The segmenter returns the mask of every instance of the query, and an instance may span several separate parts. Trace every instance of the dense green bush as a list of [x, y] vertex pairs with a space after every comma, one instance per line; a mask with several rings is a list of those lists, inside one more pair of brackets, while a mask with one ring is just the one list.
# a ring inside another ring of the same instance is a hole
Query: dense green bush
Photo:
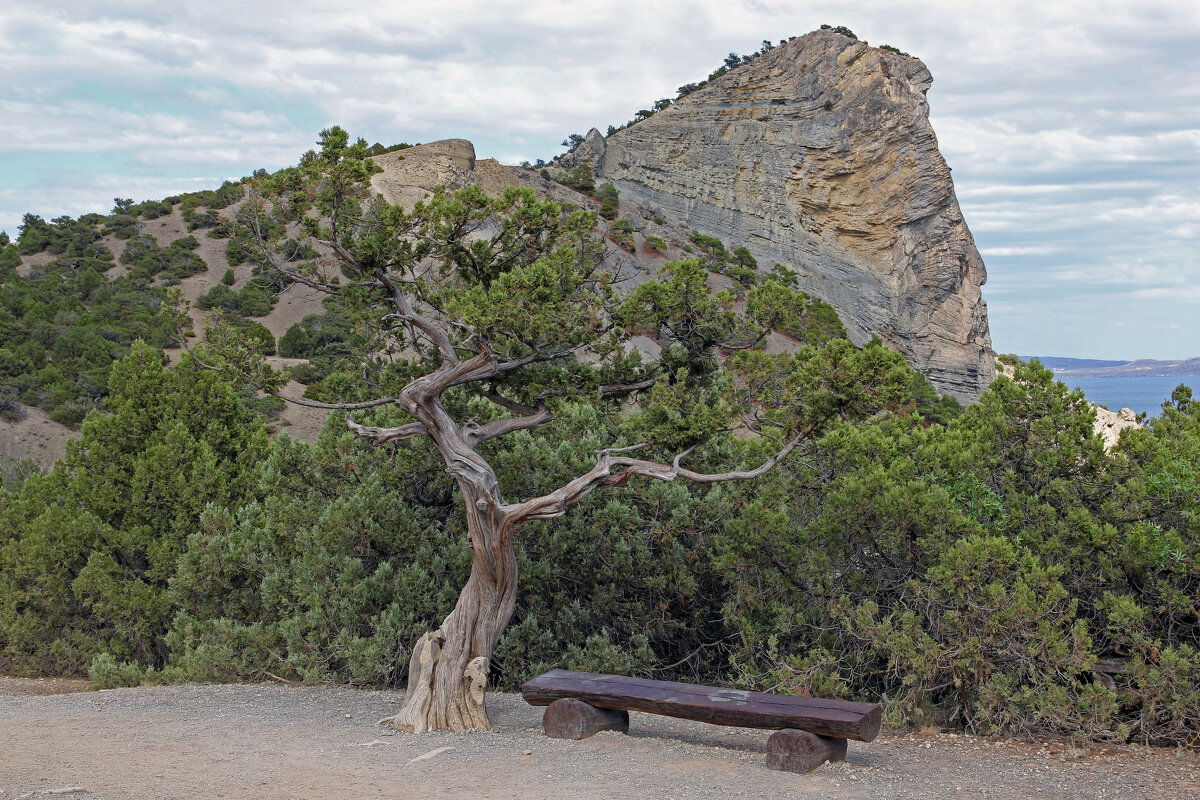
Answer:
[[16, 277], [16, 269], [22, 262], [17, 246], [6, 241], [0, 248], [0, 285]]
[[22, 459], [0, 454], [0, 490], [15, 494], [19, 493], [27, 481], [32, 477], [41, 473], [43, 469], [38, 462], [28, 459]]
[[154, 236], [147, 234], [140, 234], [131, 237], [120, 257], [120, 262], [130, 266], [130, 276], [136, 279], [148, 279], [164, 274], [176, 280], [207, 270], [207, 265], [194, 251], [198, 246], [197, 240], [190, 235], [172, 242], [165, 247], [160, 248]]
[[[448, 500], [451, 489], [430, 452], [393, 452], [361, 444], [337, 425], [330, 425], [314, 447], [281, 438], [264, 466], [257, 492], [264, 498], [235, 512], [211, 507], [193, 534], [172, 584], [179, 605], [170, 636], [173, 667], [191, 679], [260, 679], [269, 673], [308, 680], [342, 680], [379, 685], [403, 684], [408, 647], [436, 616], [449, 612], [470, 561], [461, 537], [461, 525], [446, 503], [429, 504], [430, 497]], [[401, 481], [387, 480], [387, 476], [404, 475]]]
[[596, 189], [596, 197], [600, 202], [601, 206], [599, 212], [600, 216], [608, 220], [615, 220], [619, 212], [619, 194], [617, 189], [609, 182], [604, 182]]
[[586, 162], [582, 162], [569, 169], [551, 175], [553, 180], [583, 193], [590, 194], [596, 190], [594, 172], [592, 165]]
[[277, 350], [275, 339], [268, 328], [260, 323], [232, 314], [221, 312], [209, 321], [216, 326], [222, 326], [241, 339], [243, 343], [255, 352], [264, 355], [275, 355]]
[[689, 240], [701, 250], [715, 266], [722, 265], [734, 257], [727, 251], [722, 241], [715, 237], [705, 235], [693, 230], [690, 235]]
[[[943, 427], [924, 425], [919, 417], [885, 417], [830, 432], [798, 474], [771, 477], [790, 498], [771, 528], [766, 507], [752, 505], [747, 520], [728, 524], [718, 561], [730, 585], [725, 612], [749, 645], [733, 658], [744, 682], [753, 685], [781, 684], [797, 691], [890, 697], [889, 718], [921, 725], [963, 725], [978, 732], [1048, 733], [1183, 742], [1196, 735], [1200, 697], [1187, 682], [1198, 670], [1195, 598], [1200, 577], [1200, 546], [1194, 521], [1196, 472], [1179, 453], [1200, 451], [1199, 405], [1183, 399], [1108, 456], [1091, 432], [1092, 413], [1086, 403], [1037, 365], [1017, 365], [1015, 378], [1000, 378], [979, 402]], [[1153, 487], [1170, 486], [1172, 500], [1164, 503]]]
[[333, 313], [307, 315], [298, 323], [292, 325], [279, 340], [279, 351], [281, 356], [292, 358], [333, 358], [350, 353], [354, 346], [363, 344], [361, 338], [355, 335], [350, 325], [343, 316]]
[[261, 317], [269, 314], [276, 300], [276, 292], [272, 288], [261, 285], [255, 281], [250, 281], [240, 290], [233, 290], [223, 283], [215, 285], [195, 302], [198, 309], [219, 309], [227, 313], [247, 317]]
[[[14, 387], [5, 385], [0, 385], [0, 419], [11, 421], [17, 421], [23, 417], [20, 401], [20, 394]], [[4, 358], [4, 353], [0, 351], [0, 359]]]
[[740, 266], [749, 270], [757, 269], [757, 261], [750, 253], [746, 247], [742, 246], [735, 249], [732, 253], [732, 260]]
[[[495, 653], [493, 680], [506, 688], [553, 666], [647, 674], [845, 697], [886, 698], [889, 721], [994, 732], [1167, 742], [1191, 742], [1200, 723], [1200, 637], [1194, 603], [1200, 583], [1195, 452], [1200, 451], [1200, 406], [1181, 390], [1163, 414], [1107, 454], [1092, 435], [1089, 407], [1037, 365], [1022, 365], [945, 425], [928, 423], [903, 393], [884, 401], [866, 383], [839, 384], [844, 377], [904, 367], [876, 344], [859, 352], [843, 341], [807, 356], [813, 414], [840, 420], [797, 461], [752, 483], [705, 487], [639, 482], [584, 500], [562, 519], [529, 525], [517, 541], [522, 580], [516, 615]], [[49, 476], [25, 476], [2, 506], [0, 652], [7, 671], [92, 672], [100, 686], [151, 680], [284, 677], [397, 686], [404, 681], [408, 645], [451, 607], [468, 565], [456, 489], [428, 446], [372, 447], [347, 434], [335, 417], [314, 446], [280, 438], [263, 459], [265, 440], [234, 394], [193, 369], [163, 370], [151, 350], [138, 347], [113, 380], [112, 417], [90, 417], [81, 442]], [[516, 497], [541, 493], [589, 467], [595, 449], [676, 424], [650, 416], [619, 427], [613, 406], [581, 400], [555, 406], [556, 424], [487, 445], [505, 492]], [[697, 466], [760, 461], [761, 444], [719, 434], [692, 456]]]
[[68, 267], [74, 269], [92, 269], [101, 273], [111, 266], [113, 255], [100, 241], [102, 233], [96, 227], [107, 219], [100, 215], [86, 215], [77, 220], [67, 216], [58, 217], [48, 223], [38, 216], [27, 213], [23, 219], [16, 245], [18, 259], [14, 261], [12, 253], [5, 257], [5, 261], [15, 267], [20, 255], [31, 255], [44, 252], [57, 256], [49, 269], [56, 267]]
[[622, 218], [613, 222], [609, 228], [609, 237], [620, 246], [628, 251], [633, 252], [635, 247], [632, 225], [627, 218]]
[[20, 492], [0, 505], [0, 657], [0, 670], [22, 673], [79, 673], [84, 671], [101, 652], [149, 666], [163, 666], [169, 653], [164, 637], [176, 607], [168, 586], [187, 540], [208, 504], [237, 505], [253, 496], [256, 474], [267, 449], [266, 429], [244, 407], [233, 389], [185, 357], [177, 369], [164, 370], [158, 350], [137, 342], [112, 373], [106, 414], [92, 413], [85, 422], [81, 438], [68, 444], [68, 455], [47, 475], [28, 478]]
[[647, 249], [651, 249], [660, 253], [665, 253], [668, 248], [667, 243], [661, 238], [654, 235], [650, 235], [645, 238], [644, 245]]

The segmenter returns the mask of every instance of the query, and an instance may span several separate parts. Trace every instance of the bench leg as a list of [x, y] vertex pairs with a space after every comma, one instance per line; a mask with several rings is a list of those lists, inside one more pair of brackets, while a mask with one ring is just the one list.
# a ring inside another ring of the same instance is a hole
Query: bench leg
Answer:
[[804, 730], [786, 729], [772, 734], [768, 740], [767, 749], [767, 766], [773, 769], [801, 773], [806, 773], [815, 769], [826, 761], [843, 761], [847, 751], [847, 739], [841, 738], [823, 737]]
[[575, 699], [559, 699], [551, 703], [546, 709], [543, 720], [543, 726], [546, 735], [553, 738], [582, 739], [604, 730], [611, 730], [628, 733], [629, 716], [627, 711], [603, 709]]

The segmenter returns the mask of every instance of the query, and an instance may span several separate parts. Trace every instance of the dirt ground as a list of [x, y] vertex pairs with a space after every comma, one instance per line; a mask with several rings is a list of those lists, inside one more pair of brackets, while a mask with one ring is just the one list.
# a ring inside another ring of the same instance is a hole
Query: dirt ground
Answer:
[[279, 685], [194, 685], [85, 692], [86, 682], [0, 678], [0, 800], [52, 797], [121, 798], [507, 798], [516, 800], [590, 798], [862, 798], [1147, 798], [1177, 800], [1200, 798], [1200, 760], [1196, 753], [1128, 746], [1077, 750], [1064, 745], [995, 740], [945, 734], [928, 737], [886, 733], [870, 744], [851, 742], [847, 761], [801, 775], [768, 770], [763, 753], [769, 732], [719, 727], [633, 713], [629, 735], [605, 732], [583, 741], [548, 740], [540, 730], [541, 709], [529, 707], [518, 695], [490, 694], [487, 702], [495, 729], [486, 733], [414, 735], [394, 732], [377, 722], [397, 710], [402, 694], [331, 687], [290, 687]]

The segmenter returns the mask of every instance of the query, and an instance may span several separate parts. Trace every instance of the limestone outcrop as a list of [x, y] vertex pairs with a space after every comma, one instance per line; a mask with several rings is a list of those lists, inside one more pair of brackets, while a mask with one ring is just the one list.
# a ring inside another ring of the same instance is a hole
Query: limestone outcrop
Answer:
[[431, 195], [435, 187], [442, 186], [452, 190], [478, 185], [489, 194], [499, 194], [511, 186], [530, 186], [541, 196], [563, 203], [579, 205], [582, 198], [577, 192], [542, 178], [534, 171], [502, 165], [493, 159], [477, 159], [473, 143], [464, 139], [446, 139], [415, 146], [375, 157], [375, 163], [383, 170], [372, 177], [371, 186], [389, 202], [401, 204], [407, 208]]
[[1123, 431], [1142, 427], [1137, 418], [1136, 412], [1128, 408], [1123, 408], [1116, 412], [1092, 404], [1096, 417], [1094, 428], [1094, 433], [1102, 439], [1106, 450], [1112, 450], [1118, 442]]
[[[831, 31], [816, 31], [764, 53], [646, 119], [605, 137], [594, 129], [554, 166], [560, 169], [591, 162], [599, 181], [610, 181], [620, 190], [621, 214], [643, 238], [651, 234], [669, 244], [668, 252], [652, 256], [634, 251], [620, 257], [640, 275], [651, 274], [664, 257], [683, 258], [690, 230], [720, 238], [731, 249], [745, 245], [765, 271], [778, 262], [799, 273], [802, 289], [833, 304], [856, 345], [876, 336], [903, 355], [941, 391], [965, 401], [975, 400], [997, 375], [982, 292], [986, 270], [958, 206], [949, 169], [938, 150], [925, 96], [933, 78], [919, 59], [877, 48]], [[452, 138], [376, 157], [383, 170], [371, 183], [387, 200], [410, 206], [441, 184], [453, 189], [475, 184], [495, 194], [510, 186], [533, 186], [541, 196], [578, 206], [598, 208], [594, 200], [524, 169], [476, 158], [471, 142]]]
[[425, 198], [435, 186], [443, 185], [452, 188], [462, 188], [472, 182], [471, 176], [476, 164], [476, 156], [473, 144], [466, 139], [446, 139], [397, 151], [376, 157], [375, 162], [384, 170], [372, 178], [372, 187], [390, 202], [410, 207], [417, 201]]
[[580, 144], [568, 153], [557, 159], [557, 164], [562, 167], [573, 167], [580, 163], [586, 162], [595, 165], [603, 159], [606, 147], [605, 137], [593, 126]]
[[925, 96], [933, 78], [919, 59], [879, 49], [831, 31], [818, 31], [795, 39], [755, 58], [643, 121], [578, 149], [596, 155], [597, 179], [611, 181], [621, 192], [622, 205], [637, 205], [723, 241], [731, 248], [745, 245], [763, 268], [778, 262], [800, 273], [803, 289], [832, 303], [858, 345], [875, 335], [900, 352], [940, 390], [964, 400], [975, 400], [996, 375], [985, 306], [980, 289], [986, 278], [984, 265], [957, 204], [949, 169], [938, 150]]

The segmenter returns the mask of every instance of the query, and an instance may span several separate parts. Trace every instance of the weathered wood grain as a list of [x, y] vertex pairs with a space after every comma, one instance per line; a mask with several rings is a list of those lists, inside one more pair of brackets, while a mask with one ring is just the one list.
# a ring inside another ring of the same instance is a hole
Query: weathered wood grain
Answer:
[[776, 732], [769, 737], [767, 745], [767, 766], [772, 769], [800, 773], [808, 773], [826, 762], [844, 761], [847, 750], [847, 739], [841, 738], [823, 737], [808, 731], [787, 729]]
[[543, 718], [543, 725], [546, 736], [554, 738], [582, 739], [604, 730], [612, 730], [624, 733], [628, 732], [629, 716], [627, 711], [598, 708], [580, 700], [563, 698], [552, 702], [547, 708]]
[[574, 698], [600, 708], [641, 711], [723, 725], [769, 729], [803, 729], [823, 736], [870, 742], [879, 734], [882, 710], [878, 704], [784, 696], [618, 676], [554, 670], [525, 683], [521, 688], [525, 700], [532, 705], [546, 705], [561, 698]]

